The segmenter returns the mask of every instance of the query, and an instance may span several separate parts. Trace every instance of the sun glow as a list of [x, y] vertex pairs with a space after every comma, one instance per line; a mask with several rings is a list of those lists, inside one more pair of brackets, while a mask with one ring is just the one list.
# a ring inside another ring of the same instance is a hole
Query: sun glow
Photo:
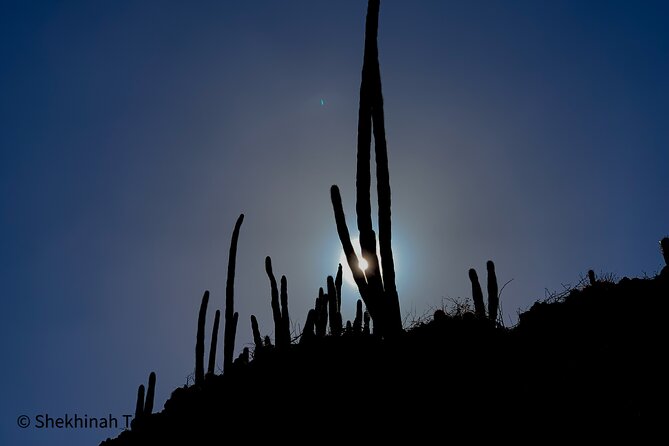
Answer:
[[[351, 286], [356, 287], [355, 281], [352, 274], [351, 270], [348, 264], [346, 256], [343, 250], [342, 250], [339, 258], [339, 262], [342, 266], [344, 280]], [[361, 256], [361, 250], [359, 241], [358, 237], [351, 240], [355, 252], [358, 258], [358, 262], [359, 266], [363, 273], [367, 271], [368, 265], [368, 261]], [[377, 259], [380, 255], [377, 245]]]

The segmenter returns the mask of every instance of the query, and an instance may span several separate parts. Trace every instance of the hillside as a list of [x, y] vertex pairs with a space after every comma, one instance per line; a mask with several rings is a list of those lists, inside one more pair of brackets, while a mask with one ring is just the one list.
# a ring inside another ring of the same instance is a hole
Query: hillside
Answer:
[[600, 436], [648, 433], [661, 426], [667, 368], [662, 352], [666, 353], [669, 267], [655, 278], [623, 279], [617, 283], [596, 281], [551, 302], [538, 302], [521, 315], [517, 326], [507, 329], [468, 313], [448, 315], [438, 310], [434, 318], [405, 332], [395, 340], [381, 340], [371, 334], [353, 333], [315, 338], [279, 352], [274, 346], [261, 349], [249, 363], [238, 361], [226, 375], [208, 375], [203, 384], [175, 389], [162, 411], [135, 421], [132, 429], [102, 445], [171, 444], [176, 440], [190, 444], [208, 444], [209, 440], [269, 434], [273, 441], [307, 442], [309, 435], [328, 440], [366, 439], [428, 438], [434, 430], [495, 437], [500, 427], [514, 432], [513, 437], [531, 439], [533, 432], [553, 432], [558, 435], [587, 433]]

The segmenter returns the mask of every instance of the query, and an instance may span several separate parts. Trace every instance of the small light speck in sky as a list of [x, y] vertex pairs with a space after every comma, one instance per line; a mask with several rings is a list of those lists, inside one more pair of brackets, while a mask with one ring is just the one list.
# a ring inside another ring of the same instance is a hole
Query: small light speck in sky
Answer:
[[322, 97], [320, 100], [320, 105], [323, 106], [325, 105], [325, 101]]

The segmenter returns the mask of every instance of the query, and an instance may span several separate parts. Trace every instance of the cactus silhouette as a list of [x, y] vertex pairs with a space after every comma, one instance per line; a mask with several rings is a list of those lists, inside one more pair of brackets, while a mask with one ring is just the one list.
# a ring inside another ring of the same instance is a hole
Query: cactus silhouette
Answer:
[[371, 318], [369, 312], [366, 310], [363, 315], [364, 319], [363, 334], [368, 335], [372, 332], [370, 327], [371, 323]]
[[472, 293], [475, 311], [476, 316], [480, 318], [485, 318], [485, 312], [486, 314], [484, 303], [482, 290], [479, 281], [478, 276], [475, 269], [471, 268], [469, 271], [469, 276], [472, 286]]
[[664, 237], [660, 242], [662, 254], [665, 262], [665, 266], [669, 266], [669, 237]]
[[593, 286], [596, 284], [596, 277], [594, 272], [591, 268], [588, 272], [588, 277], [590, 285]]
[[156, 376], [155, 372], [151, 372], [149, 376], [147, 392], [146, 393], [146, 399], [143, 411], [144, 415], [150, 415], [153, 410], [155, 394]]
[[499, 296], [498, 285], [495, 270], [495, 266], [493, 261], [489, 260], [486, 264], [488, 276], [487, 278], [488, 302], [488, 316], [490, 320], [494, 322], [497, 321], [498, 316], [499, 300]]
[[139, 385], [137, 394], [136, 407], [135, 411], [134, 420], [138, 420], [142, 417], [144, 413], [145, 393], [145, 388], [143, 384]]
[[254, 342], [256, 352], [263, 347], [263, 342], [262, 338], [260, 334], [258, 323], [256, 318], [255, 315], [251, 315], [250, 320], [251, 318], [251, 323]]
[[325, 336], [327, 327], [328, 317], [328, 308], [327, 299], [325, 295], [322, 286], [319, 290], [319, 294], [316, 300], [315, 307], [316, 317], [315, 324], [316, 336], [321, 337]]
[[[395, 281], [394, 261], [391, 244], [391, 195], [384, 122], [383, 103], [377, 43], [379, 0], [369, 0], [366, 20], [365, 43], [359, 106], [357, 148], [356, 193], [356, 211], [362, 257], [367, 261], [368, 266], [364, 273], [360, 269], [357, 256], [351, 243], [338, 187], [334, 184], [331, 189], [331, 198], [338, 234], [350, 268], [362, 298], [374, 322], [374, 331], [384, 337], [392, 336], [402, 330], [402, 326], [399, 302]], [[370, 167], [372, 128], [375, 144], [378, 208], [380, 267], [376, 252], [376, 235], [372, 227], [371, 200], [370, 196], [371, 182]]]
[[[496, 276], [494, 263], [490, 260], [486, 262], [487, 274], [488, 309], [488, 319], [496, 323], [498, 317], [499, 297], [498, 285]], [[486, 318], [486, 312], [483, 300], [483, 295], [476, 270], [472, 268], [469, 271], [469, 276], [472, 286], [472, 296], [474, 303], [475, 313], [478, 318]]]
[[335, 289], [337, 301], [337, 311], [341, 320], [341, 299], [342, 281], [343, 273], [341, 264], [338, 264], [338, 268], [337, 273], [335, 279]]
[[220, 310], [216, 310], [214, 322], [212, 330], [212, 335], [210, 343], [209, 359], [208, 362], [207, 374], [215, 374], [215, 364], [217, 345], [218, 334], [220, 321]]
[[279, 293], [276, 280], [272, 270], [271, 258], [268, 255], [265, 260], [265, 269], [270, 281], [271, 289], [271, 304], [275, 326], [275, 340], [277, 348], [284, 348], [290, 345], [290, 326], [287, 299], [287, 281], [285, 276], [281, 276], [281, 294], [279, 300]]
[[358, 298], [356, 305], [356, 314], [352, 327], [353, 332], [358, 334], [362, 332], [363, 316], [363, 309], [362, 300]]
[[195, 354], [196, 358], [195, 371], [195, 385], [201, 385], [204, 381], [204, 352], [205, 348], [204, 346], [206, 314], [209, 298], [209, 291], [205, 291], [202, 299], [198, 317]]
[[329, 312], [330, 334], [336, 336], [341, 335], [342, 327], [342, 320], [341, 315], [338, 309], [338, 298], [334, 280], [332, 276], [327, 276], [327, 291], [328, 289], [327, 297]]
[[238, 319], [238, 313], [234, 312], [234, 285], [237, 247], [240, 229], [242, 223], [245, 215], [241, 213], [237, 220], [234, 228], [229, 250], [228, 267], [227, 273], [226, 288], [225, 328], [224, 331], [224, 372], [232, 364], [236, 331]]
[[146, 416], [151, 415], [153, 410], [154, 402], [156, 378], [155, 372], [151, 372], [149, 376], [148, 385], [145, 395], [145, 389], [144, 385], [140, 385], [138, 388], [136, 405], [134, 418], [131, 425], [133, 429], [137, 429], [137, 423], [141, 421]]
[[300, 339], [300, 343], [308, 342], [310, 339], [314, 338], [315, 334], [314, 330], [315, 326], [316, 316], [316, 310], [311, 308], [308, 312], [304, 328]]

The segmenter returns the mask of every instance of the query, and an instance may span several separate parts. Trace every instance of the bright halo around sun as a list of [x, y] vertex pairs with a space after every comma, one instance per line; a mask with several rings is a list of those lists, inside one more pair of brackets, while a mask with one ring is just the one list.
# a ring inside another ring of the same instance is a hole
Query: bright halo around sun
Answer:
[[[340, 254], [339, 262], [342, 266], [343, 273], [343, 277], [346, 282], [353, 287], [357, 287], [350, 268], [347, 261], [346, 256], [343, 249]], [[365, 272], [367, 270], [368, 264], [367, 260], [362, 258], [361, 253], [360, 243], [358, 237], [351, 240], [355, 252], [358, 258], [359, 263], [359, 267]], [[377, 258], [381, 257], [380, 256], [379, 251], [377, 244]]]

